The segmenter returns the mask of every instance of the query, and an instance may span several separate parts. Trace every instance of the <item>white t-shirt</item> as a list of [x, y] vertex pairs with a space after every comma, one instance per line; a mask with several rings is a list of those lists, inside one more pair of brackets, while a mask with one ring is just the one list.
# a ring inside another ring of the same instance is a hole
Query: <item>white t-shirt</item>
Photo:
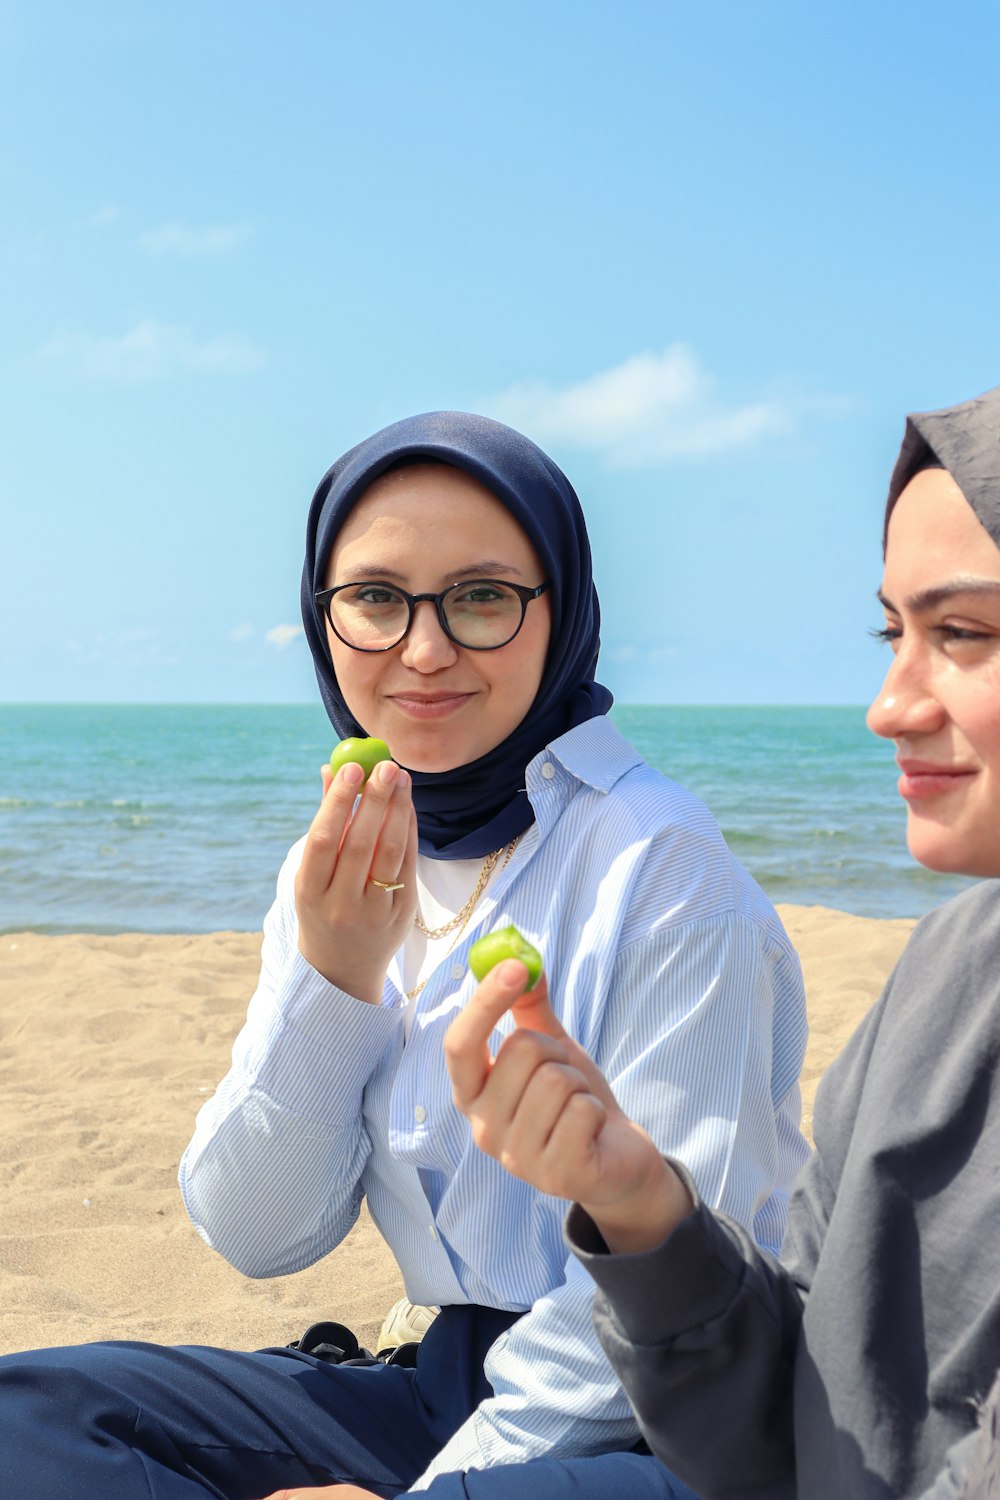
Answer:
[[[417, 881], [419, 897], [419, 913], [424, 925], [434, 930], [445, 925], [459, 912], [472, 895], [483, 868], [484, 858], [443, 860], [417, 855]], [[415, 924], [402, 949], [402, 976], [407, 995], [431, 975], [452, 949], [460, 944], [463, 928], [459, 926], [437, 939], [428, 938]], [[408, 1036], [416, 998], [415, 994], [408, 1002], [404, 1024], [404, 1034]], [[492, 873], [491, 882], [504, 862], [501, 855]]]

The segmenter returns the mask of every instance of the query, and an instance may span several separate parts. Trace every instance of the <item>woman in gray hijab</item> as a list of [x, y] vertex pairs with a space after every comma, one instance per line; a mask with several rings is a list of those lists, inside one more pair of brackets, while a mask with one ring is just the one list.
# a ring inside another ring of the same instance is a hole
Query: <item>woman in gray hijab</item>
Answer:
[[[623, 1115], [597, 1069], [560, 1028], [537, 990], [522, 997], [524, 975], [514, 963], [496, 968], [452, 1027], [447, 1047], [455, 1093], [482, 1147], [544, 1192], [575, 1200], [567, 1221], [568, 1243], [599, 1285], [596, 1325], [654, 1452], [705, 1500], [752, 1496], [776, 1500], [940, 1500], [1000, 1495], [997, 1419], [1000, 1347], [1000, 387], [956, 407], [909, 417], [886, 506], [881, 603], [893, 659], [867, 722], [896, 745], [910, 850], [928, 868], [974, 874], [984, 880], [919, 922], [882, 996], [821, 1082], [814, 1113], [815, 1154], [795, 1185], [780, 1262], [758, 1250], [740, 1225], [706, 1207], [683, 1164], [662, 1158], [647, 1137]], [[520, 1025], [492, 1062], [485, 1041], [500, 1014], [512, 1005]]]

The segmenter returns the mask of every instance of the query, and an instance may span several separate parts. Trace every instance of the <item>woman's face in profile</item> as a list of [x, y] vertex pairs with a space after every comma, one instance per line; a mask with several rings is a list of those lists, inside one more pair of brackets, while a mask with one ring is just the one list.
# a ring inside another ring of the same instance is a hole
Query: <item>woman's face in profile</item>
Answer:
[[[417, 604], [409, 632], [400, 644], [383, 652], [359, 652], [345, 644], [326, 626], [334, 669], [348, 709], [368, 734], [385, 739], [396, 761], [412, 770], [442, 772], [472, 762], [494, 748], [519, 725], [534, 701], [543, 673], [551, 629], [550, 594], [529, 602], [520, 631], [507, 645], [488, 651], [462, 649], [444, 633], [432, 603]], [[412, 464], [376, 479], [353, 509], [335, 541], [327, 569], [327, 587], [360, 581], [385, 583], [412, 594], [437, 593], [461, 581], [487, 579], [534, 588], [545, 581], [541, 564], [528, 538], [506, 508], [471, 475], [440, 463]]]
[[908, 808], [908, 843], [913, 856], [931, 869], [985, 876], [1000, 876], [1000, 551], [946, 470], [930, 469], [917, 474], [901, 494], [890, 516], [881, 600], [885, 611], [885, 636], [892, 646], [893, 660], [880, 693], [867, 714], [873, 732], [895, 741], [901, 774], [898, 786]]

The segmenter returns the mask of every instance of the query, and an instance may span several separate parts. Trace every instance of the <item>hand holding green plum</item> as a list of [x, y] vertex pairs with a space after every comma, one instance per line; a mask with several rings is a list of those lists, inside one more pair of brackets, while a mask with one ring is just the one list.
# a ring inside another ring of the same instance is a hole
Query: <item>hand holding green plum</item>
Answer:
[[381, 1001], [388, 964], [412, 928], [417, 902], [416, 879], [417, 829], [409, 774], [391, 760], [384, 741], [357, 738], [340, 742], [323, 773], [323, 799], [308, 833], [295, 883], [299, 949], [308, 962], [329, 981], [357, 999], [376, 1005]]
[[[443, 1043], [456, 1106], [469, 1118], [475, 1145], [543, 1193], [580, 1202], [614, 1252], [631, 1253], [660, 1244], [693, 1207], [688, 1191], [646, 1132], [624, 1115], [600, 1069], [565, 1030], [550, 1006], [544, 976], [529, 991], [527, 966], [508, 960], [491, 967], [471, 1000], [450, 1025]], [[512, 1010], [517, 1029], [504, 1040], [495, 1058], [490, 1055], [489, 1037], [508, 1008]]]

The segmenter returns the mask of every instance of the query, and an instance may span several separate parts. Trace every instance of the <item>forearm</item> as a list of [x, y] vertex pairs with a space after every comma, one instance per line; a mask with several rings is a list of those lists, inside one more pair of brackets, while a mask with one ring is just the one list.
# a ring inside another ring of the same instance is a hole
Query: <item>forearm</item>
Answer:
[[757, 1249], [747, 1231], [701, 1204], [688, 1178], [695, 1207], [661, 1245], [641, 1255], [611, 1254], [591, 1221], [575, 1206], [567, 1221], [567, 1242], [600, 1288], [594, 1314], [599, 1338], [632, 1403], [644, 1435], [658, 1457], [698, 1492], [722, 1497], [753, 1492], [776, 1497], [794, 1493], [794, 1457], [792, 1416], [792, 1370], [803, 1308], [797, 1289], [778, 1263]]
[[[265, 1097], [251, 1092], [235, 1099], [226, 1115], [207, 1129], [201, 1123], [180, 1164], [180, 1189], [191, 1221], [207, 1243], [245, 1276], [266, 1277], [289, 1274], [314, 1263], [343, 1239], [358, 1215], [361, 1195], [359, 1181], [367, 1151], [357, 1131], [349, 1141], [339, 1134], [319, 1137], [313, 1127], [289, 1115]], [[317, 1180], [323, 1183], [323, 1193], [316, 1193]]]
[[640, 1255], [661, 1245], [693, 1208], [693, 1200], [686, 1182], [663, 1157], [654, 1153], [647, 1179], [629, 1194], [612, 1203], [583, 1203], [579, 1205], [595, 1225], [609, 1251], [616, 1254]]
[[357, 1216], [360, 1199], [359, 1180], [371, 1146], [363, 1121], [363, 1088], [400, 1031], [400, 1012], [365, 1005], [335, 990], [295, 954], [285, 975], [273, 985], [263, 980], [233, 1051], [233, 1065], [217, 1091], [199, 1113], [194, 1136], [181, 1162], [180, 1187], [190, 1216], [204, 1238], [238, 1269], [253, 1277], [286, 1274], [311, 1263], [339, 1242]]

